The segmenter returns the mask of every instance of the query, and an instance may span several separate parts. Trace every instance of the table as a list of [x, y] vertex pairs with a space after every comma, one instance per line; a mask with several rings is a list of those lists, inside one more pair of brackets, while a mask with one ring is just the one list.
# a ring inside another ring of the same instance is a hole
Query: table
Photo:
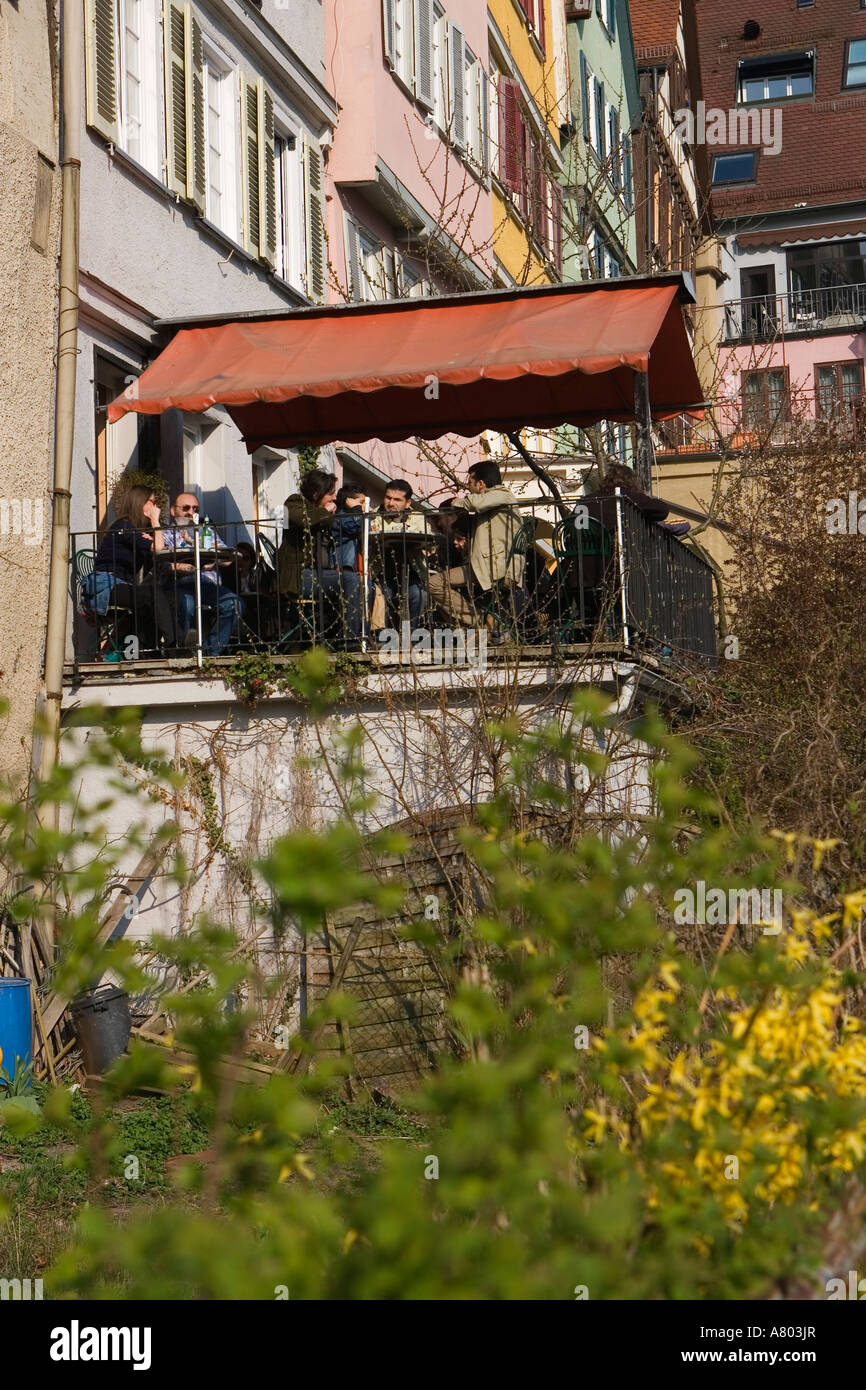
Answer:
[[180, 563], [194, 566], [195, 581], [196, 647], [196, 663], [200, 668], [203, 664], [202, 649], [202, 613], [201, 590], [201, 569], [203, 564], [212, 564], [216, 562], [230, 562], [234, 559], [236, 552], [234, 548], [225, 546], [202, 549], [199, 543], [199, 531], [194, 529], [194, 545], [171, 549], [167, 548], [153, 552], [154, 560], [158, 563]]
[[436, 542], [438, 533], [405, 529], [401, 526], [395, 525], [382, 530], [370, 533], [370, 544], [375, 543], [383, 552], [401, 549], [403, 557], [400, 576], [400, 622], [410, 622], [408, 593], [409, 571], [409, 556], [411, 551], [419, 552], [432, 549]]

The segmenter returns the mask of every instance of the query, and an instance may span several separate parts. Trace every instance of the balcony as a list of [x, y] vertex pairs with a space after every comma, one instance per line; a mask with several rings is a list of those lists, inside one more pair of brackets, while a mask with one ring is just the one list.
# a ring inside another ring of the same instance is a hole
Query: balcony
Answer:
[[[303, 537], [312, 543], [298, 570], [297, 593], [280, 591], [277, 524], [252, 522], [218, 524], [219, 549], [194, 533], [194, 547], [148, 555], [130, 583], [93, 570], [98, 538], [93, 532], [73, 534], [70, 568], [75, 611], [67, 679], [74, 684], [125, 682], [137, 676], [203, 680], [252, 653], [268, 653], [277, 666], [314, 645], [352, 654], [360, 671], [404, 667], [463, 667], [473, 673], [514, 660], [542, 661], [568, 654], [578, 661], [594, 651], [663, 666], [716, 660], [713, 575], [703, 558], [664, 528], [651, 524], [628, 498], [612, 495], [589, 516], [585, 507], [562, 519], [547, 498], [521, 502], [520, 508], [482, 514], [467, 525], [467, 513], [411, 513], [407, 524], [372, 513], [355, 513], [351, 538], [340, 525], [350, 513]], [[444, 579], [468, 555], [476, 574], [489, 566], [493, 587], [449, 590]]]
[[779, 295], [763, 295], [731, 301], [725, 305], [724, 337], [726, 342], [770, 342], [782, 336], [807, 335], [820, 331], [859, 332], [866, 326], [866, 282], [813, 289], [802, 289]]
[[717, 457], [722, 448], [731, 451], [766, 448], [775, 449], [796, 447], [808, 450], [829, 443], [852, 445], [866, 440], [866, 399], [863, 395], [831, 400], [814, 391], [788, 390], [777, 393], [767, 392], [755, 399], [731, 398], [716, 401], [703, 422], [683, 416], [659, 425], [656, 453], [661, 460], [682, 457]]

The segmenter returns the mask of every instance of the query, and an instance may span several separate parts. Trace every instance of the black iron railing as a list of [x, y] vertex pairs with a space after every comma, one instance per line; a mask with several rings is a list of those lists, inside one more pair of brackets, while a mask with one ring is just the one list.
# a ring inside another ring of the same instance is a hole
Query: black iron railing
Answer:
[[833, 327], [858, 329], [866, 320], [866, 284], [856, 283], [793, 290], [788, 293], [760, 295], [727, 302], [725, 309], [725, 336], [730, 341], [770, 341], [783, 334], [788, 335]]
[[210, 658], [257, 650], [286, 655], [316, 645], [410, 661], [422, 650], [444, 660], [470, 660], [501, 645], [550, 648], [596, 644], [663, 657], [715, 658], [712, 574], [707, 563], [676, 536], [649, 521], [628, 497], [578, 499], [574, 513], [563, 519], [547, 498], [479, 513], [461, 510], [388, 515], [348, 510], [322, 522], [282, 528], [273, 523], [235, 522], [187, 529], [181, 536], [165, 527], [159, 549], [152, 531], [74, 534], [71, 561], [75, 611], [73, 647], [75, 664], [175, 661], [200, 667]]

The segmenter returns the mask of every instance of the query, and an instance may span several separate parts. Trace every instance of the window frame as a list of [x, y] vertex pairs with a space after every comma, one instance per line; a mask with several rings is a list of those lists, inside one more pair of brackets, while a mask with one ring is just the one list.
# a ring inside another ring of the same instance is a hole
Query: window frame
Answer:
[[[126, 156], [159, 181], [164, 183], [164, 140], [165, 110], [161, 10], [158, 0], [117, 0], [116, 67], [116, 102], [118, 146]], [[138, 4], [142, 18], [141, 30], [138, 40], [143, 59], [140, 82], [142, 101], [140, 120], [140, 148], [137, 154], [129, 149], [127, 76], [127, 15], [130, 4]]]
[[858, 61], [854, 66], [863, 67], [866, 71], [866, 35], [846, 39], [844, 56], [842, 90], [856, 91], [866, 89], [866, 74], [861, 82], [852, 83], [848, 79], [848, 75], [851, 64], [851, 49], [853, 44], [864, 44], [864, 57], [862, 61]]
[[[734, 151], [729, 150], [720, 152], [712, 156], [710, 175], [710, 189], [740, 186], [746, 184], [757, 182], [757, 171], [760, 152], [758, 148]], [[744, 159], [748, 157], [752, 158], [752, 171], [750, 175], [744, 178], [729, 179], [716, 181], [716, 169], [720, 161], [727, 159]]]
[[[835, 395], [834, 406], [838, 410], [848, 407], [856, 411], [862, 407], [866, 390], [866, 379], [864, 379], [864, 364], [862, 359], [854, 358], [845, 359], [814, 363], [814, 383], [816, 418], [825, 419], [829, 418], [821, 408], [821, 390], [818, 378], [821, 370], [833, 369], [835, 374]], [[859, 389], [855, 398], [846, 401], [843, 385], [842, 368], [854, 368], [859, 374]]]
[[[300, 125], [289, 117], [284, 109], [274, 108], [274, 148], [276, 203], [276, 223], [275, 272], [281, 280], [302, 294], [308, 294], [305, 283], [307, 254], [306, 241], [305, 192], [303, 160], [304, 154], [304, 136]], [[296, 238], [286, 238], [286, 223], [290, 220], [295, 228]]]
[[[238, 127], [238, 104], [239, 98], [238, 69], [206, 35], [202, 39], [203, 96], [205, 129], [204, 133], [206, 162], [204, 216], [206, 220], [235, 242], [240, 244], [240, 135]], [[221, 218], [214, 217], [211, 205], [211, 123], [210, 78], [212, 70], [221, 74], [219, 80], [221, 103], [220, 119], [221, 133], [225, 137], [223, 146], [220, 150], [224, 176], [224, 186], [220, 194], [225, 208]]]
[[[743, 426], [746, 431], [756, 431], [762, 428], [769, 428], [778, 421], [790, 419], [791, 404], [790, 368], [786, 366], [745, 369], [741, 371], [741, 394]], [[749, 395], [747, 391], [747, 380], [753, 377], [762, 378], [762, 391], [761, 391], [763, 423], [757, 424], [748, 418]], [[782, 411], [771, 420], [769, 405], [771, 394], [769, 387], [769, 377], [779, 374], [783, 377], [782, 400]]]
[[817, 56], [814, 49], [792, 51], [788, 56], [784, 53], [776, 55], [762, 55], [762, 61], [767, 65], [776, 64], [790, 55], [793, 67], [787, 71], [783, 66], [775, 74], [777, 78], [783, 76], [787, 77], [789, 86], [792, 78], [797, 75], [793, 61], [797, 57], [809, 56], [811, 67], [811, 87], [809, 93], [787, 93], [783, 96], [769, 94], [769, 84], [774, 74], [768, 71], [762, 75], [767, 94], [760, 98], [744, 96], [744, 83], [749, 80], [749, 72], [754, 72], [756, 76], [750, 80], [756, 80], [760, 70], [759, 63], [755, 61], [750, 69], [743, 71], [744, 64], [753, 60], [740, 58], [737, 62], [735, 96], [737, 106], [746, 108], [772, 105], [781, 102], [809, 101], [816, 99], [817, 81]]

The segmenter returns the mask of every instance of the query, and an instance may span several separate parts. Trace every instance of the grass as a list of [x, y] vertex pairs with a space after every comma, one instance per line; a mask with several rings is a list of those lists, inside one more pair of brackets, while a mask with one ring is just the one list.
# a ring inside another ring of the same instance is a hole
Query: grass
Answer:
[[[112, 1135], [104, 1155], [104, 1175], [98, 1179], [87, 1173], [82, 1151], [94, 1129], [94, 1114], [88, 1099], [76, 1092], [66, 1128], [43, 1121], [30, 1133], [15, 1136], [0, 1124], [0, 1278], [35, 1278], [73, 1239], [77, 1212], [86, 1201], [106, 1202], [119, 1222], [132, 1207], [163, 1205], [167, 1201], [196, 1202], [194, 1193], [179, 1195], [165, 1169], [166, 1160], [181, 1155], [199, 1153], [209, 1147], [211, 1135], [201, 1103], [188, 1090], [169, 1096], [128, 1098], [112, 1116]], [[314, 1172], [316, 1152], [328, 1157], [314, 1183], [324, 1190], [362, 1185], [378, 1165], [381, 1141], [399, 1139], [421, 1142], [426, 1126], [414, 1115], [379, 1094], [350, 1103], [337, 1095], [324, 1100], [320, 1109], [317, 1140], [311, 1145]], [[48, 1088], [35, 1082], [32, 1093], [41, 1102]]]

